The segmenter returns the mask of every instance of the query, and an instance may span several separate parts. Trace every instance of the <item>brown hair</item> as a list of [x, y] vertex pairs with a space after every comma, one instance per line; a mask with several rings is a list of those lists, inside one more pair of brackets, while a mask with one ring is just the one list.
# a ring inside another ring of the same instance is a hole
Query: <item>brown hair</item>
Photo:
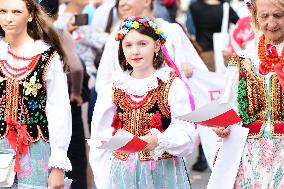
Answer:
[[[50, 19], [44, 12], [39, 4], [37, 4], [35, 0], [23, 0], [26, 4], [26, 6], [33, 19], [32, 20], [31, 22], [28, 22], [27, 27], [27, 32], [29, 36], [35, 40], [42, 40], [50, 45], [56, 49], [62, 61], [63, 61], [64, 69], [66, 71], [68, 70], [68, 66], [66, 62], [66, 56], [62, 46], [61, 41], [56, 29], [54, 28]], [[3, 30], [0, 25], [0, 36], [5, 36], [5, 34], [4, 30]]]
[[[251, 0], [251, 5], [250, 9], [252, 22], [252, 28], [253, 28], [255, 32], [259, 32], [260, 29], [258, 24], [257, 17], [257, 12], [256, 1], [258, 0]], [[279, 4], [284, 8], [284, 1], [282, 0], [274, 0], [275, 2]]]
[[[127, 63], [123, 50], [122, 45], [122, 41], [119, 42], [118, 56], [119, 64], [121, 67], [123, 71], [130, 70], [132, 70], [133, 69], [131, 65]], [[150, 37], [155, 41], [159, 40], [159, 35], [155, 33], [154, 29], [151, 27], [146, 27], [142, 25], [140, 25], [138, 29], [135, 30], [141, 34], [146, 35]], [[158, 69], [162, 67], [164, 60], [164, 56], [161, 50], [161, 48], [157, 54], [157, 55], [155, 54], [153, 62], [153, 67], [156, 69]]]

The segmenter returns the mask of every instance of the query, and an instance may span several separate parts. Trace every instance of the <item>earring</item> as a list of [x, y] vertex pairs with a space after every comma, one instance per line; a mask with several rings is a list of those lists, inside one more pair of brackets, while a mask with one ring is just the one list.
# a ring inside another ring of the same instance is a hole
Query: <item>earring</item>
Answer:
[[33, 18], [29, 18], [28, 21], [29, 22], [31, 22]]
[[156, 53], [155, 51], [154, 62], [156, 62], [158, 55], [157, 51]]

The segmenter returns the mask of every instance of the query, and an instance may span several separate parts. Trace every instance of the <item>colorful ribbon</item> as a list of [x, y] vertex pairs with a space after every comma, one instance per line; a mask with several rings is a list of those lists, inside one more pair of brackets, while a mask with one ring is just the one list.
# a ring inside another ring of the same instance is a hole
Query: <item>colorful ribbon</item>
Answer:
[[194, 111], [195, 109], [195, 104], [192, 92], [190, 88], [190, 87], [187, 82], [183, 80], [180, 72], [178, 68], [175, 64], [170, 57], [168, 52], [165, 46], [163, 45], [162, 44], [161, 49], [163, 54], [165, 58], [165, 62], [166, 62], [168, 66], [172, 68], [180, 79], [182, 79], [182, 81], [183, 81], [185, 85], [189, 96], [189, 100], [191, 105], [191, 110]]

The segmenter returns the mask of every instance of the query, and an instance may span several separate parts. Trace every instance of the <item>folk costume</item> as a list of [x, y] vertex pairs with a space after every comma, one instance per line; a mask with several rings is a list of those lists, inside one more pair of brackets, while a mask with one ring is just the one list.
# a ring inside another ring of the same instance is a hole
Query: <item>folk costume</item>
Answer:
[[[67, 156], [67, 151], [71, 136], [71, 114], [66, 75], [63, 71], [63, 65], [57, 52], [54, 48], [40, 40], [35, 41], [34, 45], [24, 52], [24, 56], [20, 57], [12, 53], [8, 45], [2, 37], [0, 40], [0, 85], [1, 91], [0, 102], [1, 106], [0, 111], [0, 153], [14, 153], [16, 156], [15, 170], [17, 173], [13, 188], [34, 188], [38, 189], [47, 187], [48, 172], [51, 167], [67, 170], [71, 170], [71, 164]], [[18, 64], [14, 67], [12, 63], [16, 59]]]
[[243, 120], [241, 126], [249, 128], [249, 135], [243, 153], [238, 173], [235, 184], [235, 189], [246, 188], [259, 188], [263, 189], [272, 188], [280, 188], [284, 187], [284, 172], [283, 155], [284, 151], [283, 140], [284, 133], [283, 106], [283, 93], [284, 85], [283, 68], [284, 42], [274, 46], [264, 43], [264, 36], [257, 36], [253, 41], [248, 43], [246, 50], [237, 53], [239, 55], [232, 58], [228, 66], [228, 81], [226, 90], [224, 100], [231, 103], [238, 112]]
[[[193, 124], [178, 120], [176, 117], [182, 115], [191, 111], [188, 89], [183, 81], [178, 77], [179, 73], [176, 67], [172, 65], [174, 69], [166, 66], [158, 69], [150, 76], [142, 79], [138, 79], [131, 77], [131, 71], [116, 70], [113, 74], [112, 84], [106, 86], [99, 94], [93, 114], [90, 147], [90, 162], [93, 169], [96, 185], [98, 189], [104, 188], [105, 189], [118, 188], [122, 189], [131, 188], [135, 188], [144, 189], [149, 188], [158, 189], [162, 188], [175, 189], [190, 189], [191, 187], [184, 162], [182, 157], [188, 155], [193, 151], [194, 143], [195, 128]], [[128, 154], [114, 151], [108, 151], [96, 148], [97, 146], [101, 145], [101, 141], [108, 141], [115, 134], [118, 129], [123, 129], [139, 137], [153, 132], [158, 138], [158, 146], [151, 153], [140, 151], [140, 152]], [[146, 17], [129, 17], [127, 21], [122, 23], [116, 39], [121, 41], [130, 29], [136, 29], [142, 24], [146, 27], [152, 27], [158, 36], [162, 44], [165, 42], [165, 37], [156, 24]], [[173, 63], [166, 58], [167, 64]], [[165, 48], [163, 51], [168, 58]]]

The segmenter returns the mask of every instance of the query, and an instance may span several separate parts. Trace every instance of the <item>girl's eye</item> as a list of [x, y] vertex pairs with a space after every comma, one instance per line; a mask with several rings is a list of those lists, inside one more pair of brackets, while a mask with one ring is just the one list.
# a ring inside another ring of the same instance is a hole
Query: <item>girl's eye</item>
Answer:
[[0, 11], [1, 14], [6, 13], [6, 11], [2, 9]]
[[18, 10], [14, 10], [13, 13], [15, 14], [19, 14], [23, 12], [19, 10]]
[[140, 42], [139, 45], [141, 46], [145, 46], [147, 44], [144, 42]]

